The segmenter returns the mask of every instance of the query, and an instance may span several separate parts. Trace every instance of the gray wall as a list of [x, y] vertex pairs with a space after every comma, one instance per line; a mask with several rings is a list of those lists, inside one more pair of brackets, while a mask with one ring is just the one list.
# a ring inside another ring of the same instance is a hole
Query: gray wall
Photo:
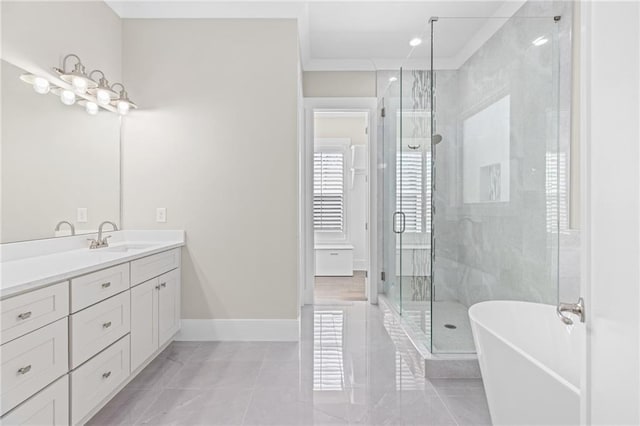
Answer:
[[348, 71], [344, 72], [336, 71], [312, 71], [303, 73], [303, 92], [305, 97], [376, 97], [376, 73], [373, 71]]
[[[298, 258], [297, 225], [297, 140], [298, 46], [296, 20], [267, 20], [158, 19], [154, 20], [124, 20], [124, 77], [131, 95], [143, 107], [124, 122], [123, 160], [124, 164], [124, 225], [130, 229], [186, 229], [187, 245], [183, 252], [182, 317], [189, 319], [296, 319], [298, 310], [297, 269]], [[167, 223], [155, 223], [156, 207], [167, 207]]]

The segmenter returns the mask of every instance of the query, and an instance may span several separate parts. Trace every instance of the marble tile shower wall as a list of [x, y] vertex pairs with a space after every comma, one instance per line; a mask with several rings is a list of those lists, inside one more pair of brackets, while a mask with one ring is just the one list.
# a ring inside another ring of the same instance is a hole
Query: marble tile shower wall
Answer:
[[[563, 2], [529, 2], [457, 71], [436, 71], [436, 133], [443, 135], [443, 142], [437, 146], [434, 226], [437, 239], [434, 270], [435, 300], [456, 300], [469, 306], [480, 301], [494, 299], [509, 299], [556, 303], [558, 296], [558, 279], [560, 275], [561, 298], [573, 299], [579, 280], [579, 232], [568, 230], [568, 217], [570, 118], [570, 47], [571, 5]], [[465, 120], [507, 95], [510, 95], [509, 200], [505, 202], [463, 202], [463, 142], [462, 127]], [[551, 32], [555, 24], [559, 26], [560, 88], [559, 97], [555, 92], [554, 67], [558, 67], [558, 58], [551, 39], [545, 46], [535, 47], [531, 42], [542, 34]], [[548, 190], [552, 179], [557, 180], [564, 195], [555, 208]], [[561, 234], [550, 225], [557, 219], [556, 214], [561, 218]], [[559, 175], [550, 159], [564, 162]], [[552, 20], [555, 15], [563, 16], [558, 24]], [[528, 20], [522, 17], [549, 17]]]

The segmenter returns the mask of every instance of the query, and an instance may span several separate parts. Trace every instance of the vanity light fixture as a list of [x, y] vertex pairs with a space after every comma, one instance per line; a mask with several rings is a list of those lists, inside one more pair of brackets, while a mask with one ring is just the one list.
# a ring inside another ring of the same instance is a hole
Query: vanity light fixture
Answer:
[[51, 86], [48, 80], [42, 77], [32, 74], [27, 73], [20, 75], [20, 79], [24, 82], [30, 84], [33, 88], [36, 93], [41, 94], [46, 94], [50, 92]]
[[422, 44], [422, 39], [418, 37], [415, 37], [409, 41], [409, 45], [412, 47], [416, 47]]
[[93, 94], [97, 98], [98, 104], [103, 105], [109, 105], [111, 101], [118, 98], [118, 94], [110, 87], [109, 83], [104, 74], [101, 70], [94, 70], [89, 73], [89, 77], [92, 78], [94, 74], [100, 73], [100, 77], [96, 88], [89, 89], [89, 93]]
[[60, 93], [60, 98], [62, 103], [65, 105], [69, 106], [74, 104], [76, 100], [76, 96], [74, 92], [71, 90], [67, 89], [63, 89]]
[[389, 78], [389, 82], [392, 83], [398, 80], [397, 77], [393, 76]]
[[[68, 54], [63, 59], [61, 68], [53, 67], [59, 80], [49, 76], [43, 76], [27, 73], [20, 75], [22, 81], [31, 85], [36, 93], [43, 94], [51, 93], [60, 97], [61, 102], [66, 105], [72, 105], [77, 104], [83, 107], [88, 114], [95, 115], [99, 112], [100, 108], [126, 115], [132, 108], [137, 110], [137, 105], [130, 100], [126, 89], [122, 83], [110, 84], [102, 70], [93, 70], [87, 75], [85, 66], [76, 54]], [[67, 70], [67, 61], [74, 58], [76, 62], [72, 70]]]
[[87, 113], [91, 115], [95, 115], [99, 112], [99, 108], [97, 103], [90, 101], [86, 101], [85, 105], [85, 109]]
[[[63, 59], [63, 65], [62, 69], [58, 68], [53, 69], [59, 74], [62, 80], [72, 85], [73, 89], [79, 94], [84, 94], [89, 89], [95, 88], [99, 85], [86, 74], [86, 69], [77, 55], [73, 54], [68, 54]], [[78, 60], [74, 66], [73, 70], [67, 71], [67, 60], [71, 58]]]
[[132, 102], [128, 97], [128, 93], [126, 91], [125, 87], [120, 83], [116, 83], [111, 86], [112, 91], [117, 86], [121, 87], [118, 97], [114, 102], [116, 107], [118, 111], [121, 115], [126, 115], [131, 108], [137, 109], [137, 105]]

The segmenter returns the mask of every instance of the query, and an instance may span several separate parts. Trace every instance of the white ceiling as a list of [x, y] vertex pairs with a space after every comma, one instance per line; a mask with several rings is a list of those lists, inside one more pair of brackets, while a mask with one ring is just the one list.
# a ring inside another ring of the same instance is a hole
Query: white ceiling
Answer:
[[[408, 67], [426, 67], [430, 56], [428, 21], [430, 17], [464, 17], [477, 19], [453, 20], [441, 19], [436, 23], [434, 58], [438, 68], [457, 68], [504, 23], [504, 19], [490, 19], [498, 17], [510, 17], [523, 4], [525, 0], [475, 1], [442, 0], [438, 1], [282, 1], [166, 1], [162, 0], [122, 1], [105, 0], [107, 4], [122, 18], [292, 18], [298, 20], [302, 63], [304, 70], [366, 70], [397, 69], [403, 64]], [[422, 37], [426, 42], [412, 51], [407, 41], [415, 37]]]

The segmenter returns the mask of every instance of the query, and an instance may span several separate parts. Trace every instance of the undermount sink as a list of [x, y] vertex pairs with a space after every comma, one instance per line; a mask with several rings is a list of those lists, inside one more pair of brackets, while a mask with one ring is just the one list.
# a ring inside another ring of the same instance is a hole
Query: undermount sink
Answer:
[[155, 244], [122, 244], [124, 245], [119, 245], [108, 247], [97, 249], [94, 250], [97, 252], [123, 252], [138, 251], [150, 248]]

